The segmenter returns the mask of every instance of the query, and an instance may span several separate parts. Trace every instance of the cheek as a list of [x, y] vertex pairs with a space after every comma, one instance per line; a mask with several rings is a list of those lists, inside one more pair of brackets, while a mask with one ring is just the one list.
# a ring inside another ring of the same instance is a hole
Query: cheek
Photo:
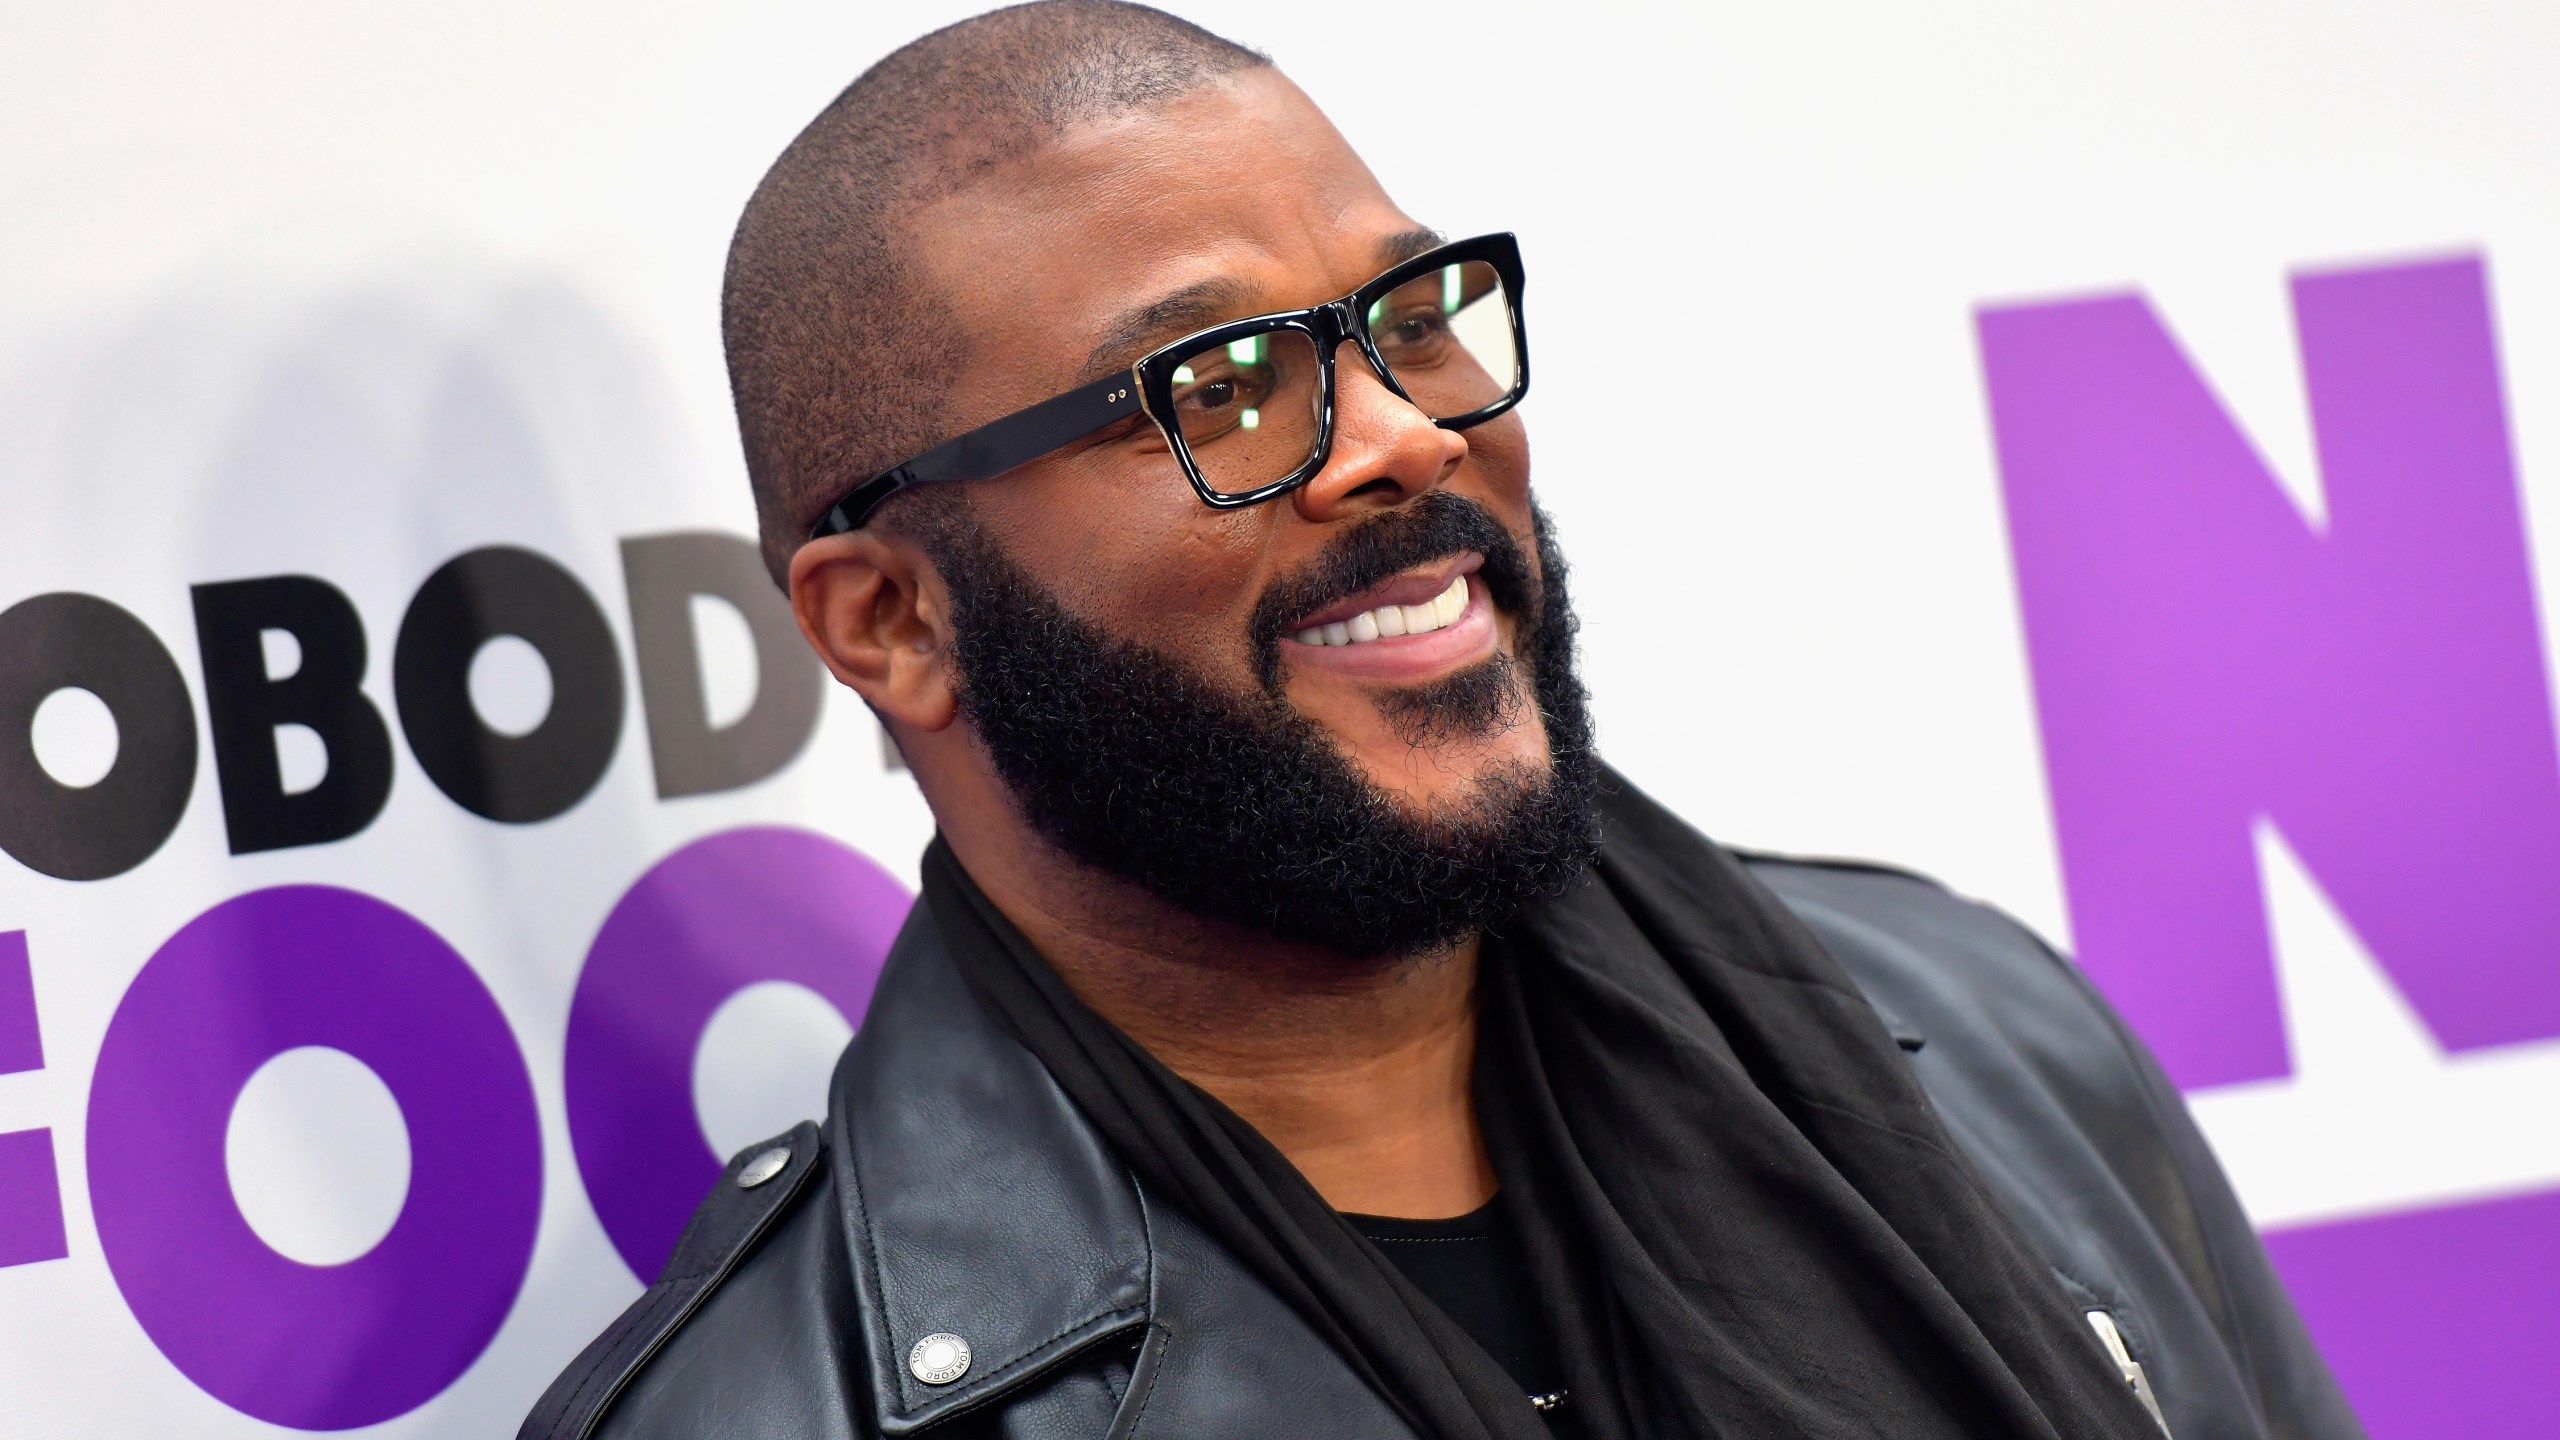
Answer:
[[1489, 487], [1499, 494], [1526, 497], [1530, 479], [1530, 450], [1527, 430], [1516, 409], [1465, 432], [1471, 462], [1482, 474]]
[[1109, 572], [1095, 568], [1096, 613], [1108, 615], [1115, 628], [1212, 669], [1228, 668], [1242, 654], [1255, 562], [1257, 517], [1218, 513], [1197, 505], [1181, 524], [1161, 527], [1142, 545], [1115, 552]]
[[1156, 457], [1167, 473], [1117, 457], [1114, 464], [1064, 456], [1058, 463], [987, 485], [979, 513], [1025, 567], [1077, 614], [1119, 634], [1208, 665], [1218, 662], [1201, 651], [1222, 643], [1241, 657], [1243, 628], [1265, 517], [1256, 508], [1222, 513], [1201, 504], [1167, 457]]

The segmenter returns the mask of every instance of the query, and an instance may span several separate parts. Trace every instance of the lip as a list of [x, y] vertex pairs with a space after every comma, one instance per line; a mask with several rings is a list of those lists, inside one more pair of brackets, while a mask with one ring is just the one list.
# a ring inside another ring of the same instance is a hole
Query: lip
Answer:
[[[1307, 614], [1288, 625], [1284, 633], [1291, 634], [1349, 618], [1382, 606], [1425, 603], [1444, 593], [1458, 576], [1476, 574], [1485, 562], [1482, 553], [1464, 550], [1432, 565], [1407, 572]], [[1478, 586], [1470, 585], [1470, 609]]]
[[[1471, 581], [1465, 608], [1453, 623], [1426, 634], [1388, 637], [1342, 646], [1313, 645], [1284, 637], [1280, 651], [1293, 665], [1372, 682], [1416, 683], [1464, 668], [1490, 656], [1498, 644], [1494, 608], [1486, 585]], [[1386, 603], [1417, 603], [1432, 598], [1459, 575], [1473, 573], [1483, 558], [1469, 553], [1431, 571], [1413, 573], [1361, 594], [1352, 601], [1314, 613], [1320, 617], [1299, 629], [1347, 617]]]

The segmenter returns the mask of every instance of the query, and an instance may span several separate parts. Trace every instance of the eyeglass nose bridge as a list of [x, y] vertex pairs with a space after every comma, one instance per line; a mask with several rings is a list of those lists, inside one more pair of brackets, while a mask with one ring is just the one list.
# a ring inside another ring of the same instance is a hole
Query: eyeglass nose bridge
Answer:
[[1320, 347], [1318, 428], [1311, 455], [1293, 476], [1272, 486], [1235, 497], [1218, 493], [1200, 479], [1194, 462], [1185, 457], [1196, 493], [1213, 508], [1228, 509], [1252, 504], [1303, 488], [1321, 474], [1331, 461], [1340, 403], [1338, 352], [1345, 343], [1354, 345], [1372, 374], [1397, 401], [1418, 412], [1426, 422], [1436, 424], [1403, 387], [1384, 362], [1357, 310], [1353, 297], [1329, 302], [1305, 312], [1304, 325]]
[[1327, 368], [1332, 370], [1342, 342], [1353, 342], [1376, 379], [1395, 397], [1409, 406], [1420, 409], [1385, 362], [1355, 305], [1355, 297], [1329, 302], [1320, 308], [1332, 333], [1327, 338]]

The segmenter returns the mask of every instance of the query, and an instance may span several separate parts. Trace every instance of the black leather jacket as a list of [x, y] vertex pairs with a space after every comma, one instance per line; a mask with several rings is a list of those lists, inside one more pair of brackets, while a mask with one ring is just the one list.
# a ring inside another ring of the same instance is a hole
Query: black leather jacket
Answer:
[[[664, 1275], [560, 1377], [526, 1422], [521, 1440], [718, 1436], [744, 1440], [829, 1440], [874, 1436], [1380, 1440], [1413, 1433], [1287, 1306], [1190, 1222], [1134, 1181], [1035, 1058], [983, 1016], [944, 952], [931, 914], [919, 903], [893, 949], [865, 1023], [836, 1070], [826, 1125], [805, 1124], [735, 1160], [691, 1223]], [[1897, 871], [1750, 857], [1751, 869], [1805, 919], [1875, 1004], [1953, 1133], [2086, 1311], [2105, 1311], [2176, 1440], [2345, 1439], [2361, 1435], [2176, 1091], [2078, 972], [2008, 918]], [[909, 1359], [928, 1335], [966, 1341], [966, 1371], [940, 1385], [920, 1380]]]

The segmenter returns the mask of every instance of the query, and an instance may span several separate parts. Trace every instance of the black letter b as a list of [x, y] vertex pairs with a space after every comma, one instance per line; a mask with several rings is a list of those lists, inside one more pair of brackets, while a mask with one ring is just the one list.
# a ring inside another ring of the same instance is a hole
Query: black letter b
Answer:
[[[383, 809], [393, 776], [391, 746], [384, 720], [358, 687], [366, 668], [367, 646], [360, 620], [345, 594], [318, 578], [287, 575], [192, 587], [212, 744], [232, 854], [239, 854], [334, 841], [360, 832]], [[324, 776], [316, 786], [294, 794], [285, 792], [274, 732], [284, 724], [300, 724], [318, 735], [328, 756]], [[288, 676], [269, 679], [261, 637], [268, 628], [290, 633], [301, 648], [301, 664]]]

